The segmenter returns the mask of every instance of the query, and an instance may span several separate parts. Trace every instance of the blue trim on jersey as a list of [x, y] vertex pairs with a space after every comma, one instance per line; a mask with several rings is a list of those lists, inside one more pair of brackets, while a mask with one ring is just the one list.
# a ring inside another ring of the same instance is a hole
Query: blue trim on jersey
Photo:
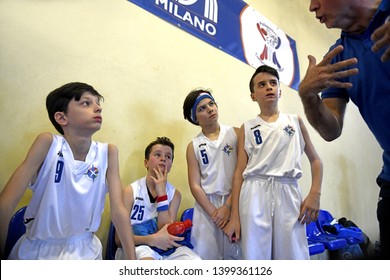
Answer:
[[168, 205], [165, 205], [157, 207], [157, 211], [159, 212], [162, 211], [166, 211], [170, 208], [169, 207]]
[[156, 233], [158, 231], [157, 222], [157, 218], [155, 219], [147, 220], [147, 221], [137, 224], [132, 225], [134, 235], [143, 236], [144, 236]]
[[[138, 224], [132, 225], [134, 235], [140, 236], [144, 236], [156, 233], [158, 231], [157, 218], [155, 218]], [[190, 229], [187, 229], [182, 235], [178, 235], [184, 237], [184, 241], [176, 241], [176, 243], [186, 246], [191, 249], [193, 249], [193, 245], [190, 242]], [[163, 256], [167, 256], [173, 253], [177, 248], [178, 247], [174, 247], [167, 250], [163, 250], [153, 246], [149, 247], [159, 254]]]

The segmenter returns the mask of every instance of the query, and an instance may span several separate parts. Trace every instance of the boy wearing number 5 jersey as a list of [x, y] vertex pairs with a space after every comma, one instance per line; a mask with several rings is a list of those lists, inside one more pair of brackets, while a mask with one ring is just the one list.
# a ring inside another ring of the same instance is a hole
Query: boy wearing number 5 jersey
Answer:
[[[277, 259], [281, 260], [298, 259], [309, 259], [309, 255], [305, 224], [317, 219], [320, 202], [320, 197], [322, 178], [322, 163], [314, 148], [301, 118], [296, 115], [280, 113], [278, 107], [278, 102], [281, 95], [278, 72], [274, 68], [264, 65], [256, 70], [250, 81], [251, 99], [259, 105], [260, 113], [256, 118], [246, 122], [241, 126], [238, 138], [238, 157], [237, 164], [233, 179], [232, 194], [232, 209], [230, 221], [223, 231], [231, 238], [234, 233], [237, 238], [241, 238], [243, 259]], [[310, 161], [312, 180], [311, 186], [308, 196], [303, 200], [297, 181], [302, 175], [301, 164], [301, 157], [304, 151]]]
[[[174, 158], [174, 144], [166, 137], [158, 137], [155, 141], [151, 142], [146, 148], [145, 153], [144, 165], [147, 170], [147, 175], [132, 183], [123, 190], [123, 197], [125, 205], [130, 214], [130, 220], [133, 228], [137, 259], [142, 260], [173, 260], [177, 259], [186, 260], [195, 260], [200, 258], [191, 250], [192, 246], [189, 241], [188, 234], [184, 236], [175, 236], [168, 233], [167, 228], [169, 224], [175, 221], [181, 200], [181, 194], [167, 180]], [[116, 238], [118, 247], [115, 258], [119, 260], [124, 258], [123, 253], [119, 240]]]
[[202, 259], [211, 260], [218, 260], [232, 258], [225, 252], [229, 252], [229, 248], [232, 246], [222, 230], [229, 218], [230, 214], [230, 204], [231, 184], [237, 157], [237, 150], [236, 148], [238, 128], [225, 125], [220, 125], [218, 121], [218, 107], [210, 90], [200, 89], [195, 89], [188, 94], [183, 105], [183, 110], [184, 118], [194, 125], [200, 126], [201, 132], [188, 144], [186, 155], [187, 159], [188, 179], [191, 192], [195, 199], [193, 218], [193, 226], [191, 236], [191, 242], [194, 246], [194, 250]]

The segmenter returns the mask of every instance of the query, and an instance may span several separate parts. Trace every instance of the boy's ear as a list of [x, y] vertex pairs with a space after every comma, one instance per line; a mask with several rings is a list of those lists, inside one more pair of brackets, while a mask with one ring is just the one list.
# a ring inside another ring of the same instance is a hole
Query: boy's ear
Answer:
[[147, 166], [148, 160], [146, 159], [144, 159], [144, 165], [147, 169], [148, 168], [148, 164]]
[[250, 94], [252, 101], [256, 101], [254, 94], [255, 93], [250, 93]]
[[67, 124], [67, 118], [64, 112], [56, 112], [54, 115], [54, 117], [57, 123], [62, 126]]

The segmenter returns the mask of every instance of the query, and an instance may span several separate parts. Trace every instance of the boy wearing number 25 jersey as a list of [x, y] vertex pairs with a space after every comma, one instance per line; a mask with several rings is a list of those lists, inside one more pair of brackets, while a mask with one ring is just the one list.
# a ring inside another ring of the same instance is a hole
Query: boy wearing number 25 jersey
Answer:
[[[189, 242], [189, 234], [182, 236], [175, 236], [168, 233], [167, 226], [171, 223], [175, 221], [181, 200], [181, 194], [167, 180], [174, 158], [174, 144], [166, 137], [159, 137], [146, 147], [144, 164], [147, 170], [147, 175], [130, 184], [123, 192], [125, 205], [130, 214], [130, 220], [133, 228], [137, 259], [142, 260], [172, 260], [177, 259], [188, 260], [201, 259], [191, 250], [192, 246]], [[123, 259], [123, 251], [120, 247], [121, 243], [117, 242], [118, 247], [115, 259]]]

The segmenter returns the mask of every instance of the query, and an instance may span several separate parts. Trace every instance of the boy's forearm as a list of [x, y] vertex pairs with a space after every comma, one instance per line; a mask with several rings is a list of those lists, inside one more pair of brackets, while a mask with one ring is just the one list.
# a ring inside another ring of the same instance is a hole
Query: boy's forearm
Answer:
[[243, 180], [241, 175], [239, 179], [238, 177], [237, 179], [236, 174], [233, 179], [232, 190], [230, 198], [231, 202], [230, 207], [231, 205], [231, 219], [239, 219], [239, 199], [241, 188], [241, 187]]
[[129, 259], [136, 259], [135, 252], [135, 246], [132, 228], [129, 221], [126, 209], [123, 213], [119, 212], [114, 212], [115, 210], [111, 214], [111, 218], [116, 230], [122, 246], [126, 254]]
[[210, 218], [216, 209], [215, 207], [210, 201], [206, 195], [203, 189], [202, 190], [200, 186], [196, 188], [195, 187], [191, 188], [191, 191], [196, 201], [209, 216]]
[[153, 246], [153, 236], [152, 234], [150, 235], [142, 236], [134, 235], [134, 241], [136, 246], [142, 245]]
[[8, 233], [9, 223], [12, 217], [12, 215], [14, 211], [13, 207], [8, 203], [4, 201], [4, 200], [1, 193], [0, 196], [0, 258], [4, 260], [4, 253], [7, 236]]
[[[128, 237], [129, 241], [127, 242], [125, 242], [125, 246], [121, 246], [126, 253], [126, 256], [131, 260], [136, 260], [135, 248], [134, 241], [131, 235]], [[121, 244], [123, 245], [123, 243]]]
[[323, 175], [323, 167], [322, 162], [320, 159], [316, 159], [312, 164], [311, 170], [312, 172], [312, 186], [310, 190], [310, 192], [315, 193], [319, 195], [321, 195], [321, 190]]

